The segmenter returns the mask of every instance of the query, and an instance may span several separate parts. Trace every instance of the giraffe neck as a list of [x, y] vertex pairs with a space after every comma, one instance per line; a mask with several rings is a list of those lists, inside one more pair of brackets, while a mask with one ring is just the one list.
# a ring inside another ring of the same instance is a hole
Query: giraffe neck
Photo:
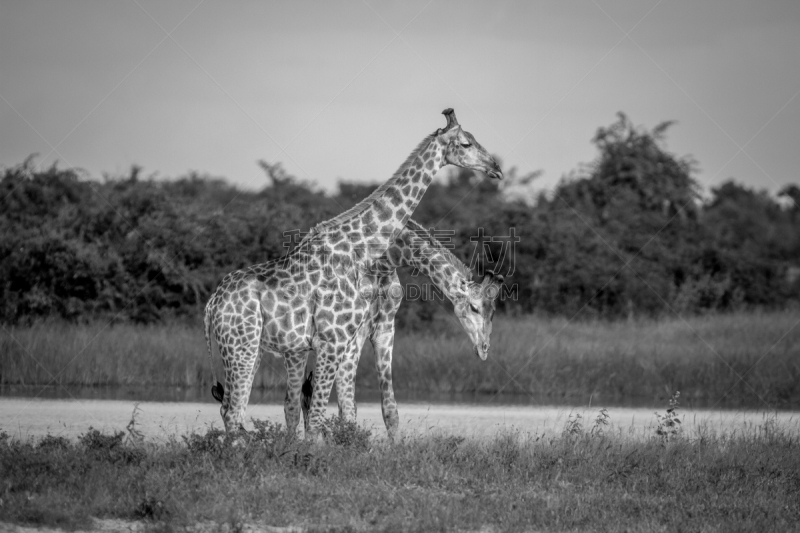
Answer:
[[456, 258], [423, 228], [413, 220], [409, 220], [407, 225], [402, 231], [396, 240], [391, 244], [386, 254], [375, 264], [384, 272], [405, 266], [415, 267], [423, 274], [430, 278], [434, 285], [439, 288], [452, 302], [465, 294], [462, 288], [463, 281], [469, 282], [472, 278], [468, 268]]
[[368, 252], [367, 256], [373, 260], [379, 258], [396, 239], [417, 207], [434, 176], [446, 163], [444, 159], [444, 147], [433, 134], [425, 139], [407, 159], [390, 180], [379, 189], [382, 192], [374, 197], [367, 208], [359, 216], [362, 229], [362, 244]]
[[358, 261], [371, 263], [380, 258], [399, 234], [414, 211], [438, 170], [446, 165], [444, 155], [445, 145], [440, 142], [435, 133], [425, 138], [409, 156], [391, 178], [358, 204], [334, 218], [319, 224], [312, 230], [312, 234], [317, 234], [340, 230], [347, 235], [348, 240]]
[[455, 303], [458, 297], [463, 296], [464, 292], [461, 288], [461, 282], [466, 279], [458, 273], [456, 269], [449, 266], [443, 255], [427, 244], [423, 244], [411, 255], [414, 259], [412, 263], [420, 272], [428, 277], [435, 286], [439, 288], [450, 301]]

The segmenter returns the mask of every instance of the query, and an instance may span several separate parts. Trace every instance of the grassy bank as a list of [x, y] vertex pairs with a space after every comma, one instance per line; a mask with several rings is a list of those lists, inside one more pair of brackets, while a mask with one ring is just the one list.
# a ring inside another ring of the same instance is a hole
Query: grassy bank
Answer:
[[[599, 322], [569, 322], [565, 319], [525, 317], [495, 319], [490, 360], [482, 363], [473, 355], [465, 334], [454, 320], [445, 320], [432, 332], [399, 331], [396, 337], [394, 363], [395, 389], [440, 392], [513, 392], [533, 395], [538, 399], [569, 399], [599, 403], [631, 399], [660, 401], [680, 389], [685, 402], [704, 401], [713, 404], [721, 399], [727, 405], [800, 407], [800, 314], [778, 313], [720, 315], [661, 321]], [[180, 325], [152, 327], [44, 324], [29, 328], [5, 329], [0, 335], [0, 383], [13, 384], [130, 385], [210, 386], [212, 377], [201, 328]], [[265, 356], [255, 380], [255, 389], [284, 387], [285, 372], [281, 360]], [[359, 370], [359, 387], [376, 389], [372, 350], [368, 343]], [[218, 357], [214, 367], [221, 373]]]
[[247, 525], [300, 526], [309, 531], [517, 531], [524, 530], [685, 531], [792, 531], [800, 521], [800, 451], [797, 441], [770, 424], [736, 435], [680, 435], [633, 438], [603, 435], [602, 424], [568, 425], [561, 435], [500, 434], [487, 440], [471, 440], [445, 435], [406, 438], [396, 443], [370, 441], [367, 431], [345, 424], [335, 425], [331, 444], [313, 447], [303, 443], [287, 444], [282, 429], [257, 421], [246, 445], [228, 447], [217, 430], [175, 438], [166, 444], [144, 443], [133, 434], [106, 435], [91, 430], [75, 442], [58, 437], [22, 442], [0, 436], [0, 522], [73, 528], [89, 526], [91, 517], [143, 521], [160, 531], [203, 523], [203, 530], [237, 530]]

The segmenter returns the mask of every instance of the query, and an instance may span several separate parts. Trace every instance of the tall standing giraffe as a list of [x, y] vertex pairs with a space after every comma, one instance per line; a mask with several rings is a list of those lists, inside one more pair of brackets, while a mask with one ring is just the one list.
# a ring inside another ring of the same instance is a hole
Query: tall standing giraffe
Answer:
[[262, 350], [284, 357], [288, 384], [284, 408], [288, 430], [294, 430], [299, 422], [301, 393], [306, 353], [311, 348], [317, 353], [316, 381], [309, 412], [308, 436], [313, 438], [323, 427], [326, 407], [339, 363], [355, 350], [356, 334], [367, 315], [378, 277], [369, 273], [373, 263], [382, 256], [406, 224], [438, 170], [448, 164], [481, 171], [496, 179], [502, 179], [502, 172], [494, 159], [469, 133], [462, 130], [452, 109], [443, 111], [448, 123], [424, 139], [389, 180], [351, 209], [314, 227], [300, 245], [281, 259], [235, 271], [225, 276], [206, 306], [205, 328], [208, 350], [211, 355], [211, 336], [215, 338], [223, 360], [226, 389], [217, 383], [211, 393], [222, 402], [221, 413], [227, 433], [241, 429], [254, 375]]
[[[355, 376], [362, 348], [368, 336], [373, 346], [382, 400], [381, 404], [383, 419], [390, 438], [394, 438], [399, 428], [399, 417], [393, 391], [391, 367], [394, 335], [394, 318], [402, 301], [403, 292], [396, 269], [402, 267], [414, 267], [429, 278], [453, 304], [454, 312], [472, 342], [475, 353], [484, 361], [488, 355], [495, 304], [504, 277], [489, 271], [480, 283], [472, 282], [470, 269], [451, 253], [423, 227], [411, 218], [403, 230], [381, 259], [375, 262], [372, 270], [379, 276], [377, 297], [373, 301], [367, 318], [357, 334], [355, 351], [351, 360], [341, 361], [335, 380], [340, 418], [356, 419]], [[315, 385], [312, 372], [303, 385], [303, 413], [308, 423], [307, 407]]]

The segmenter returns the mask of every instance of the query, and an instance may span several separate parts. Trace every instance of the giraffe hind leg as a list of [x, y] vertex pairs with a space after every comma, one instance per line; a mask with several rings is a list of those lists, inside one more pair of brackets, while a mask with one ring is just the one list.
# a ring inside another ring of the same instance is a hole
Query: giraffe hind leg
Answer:
[[222, 405], [220, 410], [227, 433], [242, 431], [247, 406], [252, 385], [254, 369], [258, 362], [260, 353], [260, 338], [262, 319], [260, 313], [254, 312], [233, 317], [231, 330], [236, 333], [231, 343], [220, 343], [220, 350], [225, 368], [225, 387], [218, 384], [217, 390], [222, 398]]

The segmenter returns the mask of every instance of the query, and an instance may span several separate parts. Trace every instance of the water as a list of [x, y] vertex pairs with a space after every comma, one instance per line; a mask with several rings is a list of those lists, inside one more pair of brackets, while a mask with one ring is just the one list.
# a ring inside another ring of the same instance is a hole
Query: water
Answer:
[[[5, 388], [0, 396], [0, 429], [18, 438], [38, 437], [49, 433], [74, 438], [92, 428], [108, 432], [124, 430], [138, 405], [135, 426], [149, 438], [160, 441], [192, 431], [205, 431], [209, 426], [222, 427], [218, 404], [212, 401], [186, 401], [187, 390], [131, 390], [115, 387], [113, 392], [94, 388], [83, 392], [34, 389], [16, 392]], [[569, 420], [579, 415], [582, 426], [588, 431], [598, 414], [598, 406], [536, 405], [529, 398], [527, 404], [505, 402], [506, 397], [471, 396], [471, 400], [436, 397], [424, 394], [412, 399], [405, 394], [398, 394], [402, 432], [413, 434], [443, 433], [474, 437], [494, 436], [499, 431], [515, 430], [536, 435], [559, 435]], [[705, 429], [716, 432], [753, 431], [767, 422], [800, 435], [800, 411], [716, 410], [688, 407], [680, 410], [685, 433], [691, 436]], [[610, 417], [606, 433], [635, 437], [652, 436], [658, 423], [654, 411], [664, 414], [664, 407], [607, 406]], [[283, 423], [282, 393], [274, 391], [264, 394], [255, 393], [248, 408], [248, 425], [251, 417]], [[373, 434], [381, 438], [386, 434], [378, 401], [363, 393], [359, 395], [358, 421], [373, 429]], [[337, 413], [333, 403], [327, 408], [330, 415]], [[142, 395], [150, 401], [141, 401]]]

